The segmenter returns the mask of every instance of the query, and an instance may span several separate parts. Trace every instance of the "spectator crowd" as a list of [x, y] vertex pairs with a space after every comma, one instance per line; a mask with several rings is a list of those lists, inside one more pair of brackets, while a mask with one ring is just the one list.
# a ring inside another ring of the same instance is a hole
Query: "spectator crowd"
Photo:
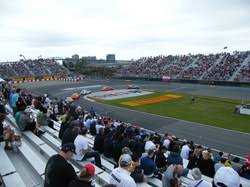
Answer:
[[226, 53], [203, 55], [204, 54], [192, 55], [179, 55], [173, 56], [171, 55], [167, 56], [145, 57], [141, 58], [135, 62], [129, 65], [123, 67], [118, 70], [119, 76], [126, 77], [158, 78], [165, 76], [171, 77], [171, 79], [184, 79], [222, 81], [249, 81], [250, 73], [250, 51], [242, 52], [238, 52], [236, 51], [232, 53]]
[[37, 77], [45, 76], [68, 75], [68, 70], [54, 60], [52, 59], [38, 59], [36, 60], [28, 60], [16, 62], [0, 63], [0, 77], [4, 79], [10, 79], [10, 80], [14, 78]]
[[[166, 133], [162, 136], [156, 132], [152, 133], [138, 126], [134, 126], [118, 120], [112, 119], [108, 116], [99, 116], [92, 107], [90, 111], [86, 111], [83, 107], [75, 105], [75, 103], [70, 101], [51, 98], [46, 94], [42, 96], [33, 96], [23, 89], [17, 88], [11, 88], [6, 82], [1, 89], [1, 99], [0, 112], [2, 116], [6, 115], [4, 108], [6, 101], [12, 107], [16, 122], [21, 131], [30, 131], [39, 136], [44, 133], [41, 129], [42, 126], [48, 126], [53, 128], [53, 121], [61, 120], [61, 125], [59, 133], [59, 137], [62, 143], [61, 150], [58, 154], [51, 157], [48, 162], [45, 171], [45, 186], [68, 186], [72, 187], [83, 186], [93, 186], [93, 178], [95, 170], [92, 164], [84, 165], [78, 177], [72, 166], [66, 161], [72, 158], [77, 161], [85, 160], [89, 158], [93, 158], [93, 163], [100, 168], [105, 170], [100, 159], [101, 155], [108, 159], [113, 160], [116, 166], [110, 174], [110, 186], [124, 187], [126, 186], [135, 187], [137, 183], [146, 182], [151, 178], [157, 178], [162, 180], [162, 187], [177, 187], [181, 186], [181, 177], [186, 177], [190, 171], [194, 179], [188, 186], [190, 187], [205, 186], [209, 186], [209, 182], [202, 180], [202, 174], [213, 179], [213, 186], [240, 187], [240, 176], [250, 179], [250, 162], [240, 163], [239, 157], [233, 157], [229, 154], [221, 152], [219, 153], [213, 153], [210, 148], [206, 148], [191, 141], [181, 141], [176, 137]], [[6, 142], [6, 150], [11, 150], [11, 146], [9, 142], [13, 141], [12, 133], [6, 140], [3, 136], [7, 129], [3, 129], [2, 119], [0, 124], [2, 128], [0, 136], [1, 140]], [[86, 136], [88, 132], [95, 137], [93, 148], [89, 147]], [[32, 113], [32, 108], [36, 109], [40, 112], [35, 116]]]

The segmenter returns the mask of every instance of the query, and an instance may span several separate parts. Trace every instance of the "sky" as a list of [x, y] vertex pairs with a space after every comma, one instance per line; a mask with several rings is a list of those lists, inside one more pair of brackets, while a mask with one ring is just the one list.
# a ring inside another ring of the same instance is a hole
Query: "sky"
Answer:
[[107, 54], [116, 54], [116, 59], [122, 60], [137, 59], [144, 56], [187, 54], [207, 53], [218, 53], [223, 51], [223, 47], [227, 46], [226, 51], [230, 52], [235, 50], [242, 51], [250, 50], [250, 0], [90, 0], [0, 0], [0, 62], [19, 60], [21, 54], [30, 59], [34, 59], [41, 55], [43, 58], [54, 57], [69, 57], [76, 53], [82, 56], [97, 56], [98, 59], [105, 59]]

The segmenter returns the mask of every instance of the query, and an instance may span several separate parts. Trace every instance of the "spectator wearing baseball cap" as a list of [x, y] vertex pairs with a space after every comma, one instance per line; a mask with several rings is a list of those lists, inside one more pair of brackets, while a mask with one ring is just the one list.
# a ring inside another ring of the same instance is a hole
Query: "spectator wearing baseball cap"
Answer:
[[62, 147], [60, 152], [57, 154], [50, 157], [47, 163], [45, 170], [45, 180], [44, 187], [53, 187], [57, 186], [64, 187], [68, 187], [71, 181], [76, 179], [77, 177], [76, 173], [72, 165], [68, 162], [67, 162], [75, 153], [75, 145], [72, 143], [65, 143]]
[[213, 187], [241, 187], [240, 181], [240, 177], [237, 172], [233, 169], [229, 167], [221, 167], [216, 173], [214, 177], [214, 179], [212, 183]]
[[94, 181], [91, 179], [94, 177], [95, 171], [95, 167], [91, 164], [85, 164], [87, 165], [83, 165], [83, 168], [78, 178], [74, 180], [70, 183], [69, 187], [94, 187], [95, 185], [94, 186]]
[[136, 184], [134, 180], [130, 175], [131, 174], [129, 170], [129, 166], [131, 165], [132, 161], [132, 159], [130, 155], [128, 154], [124, 154], [120, 156], [119, 163], [119, 167], [113, 170], [110, 175], [110, 184], [114, 184], [118, 187], [136, 187]]

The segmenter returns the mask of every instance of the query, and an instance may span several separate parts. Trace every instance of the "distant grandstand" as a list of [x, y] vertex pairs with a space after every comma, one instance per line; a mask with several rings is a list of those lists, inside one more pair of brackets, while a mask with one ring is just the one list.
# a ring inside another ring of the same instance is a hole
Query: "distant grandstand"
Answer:
[[7, 80], [24, 79], [29, 79], [42, 77], [55, 76], [64, 77], [68, 75], [69, 73], [68, 69], [67, 69], [58, 63], [53, 59], [39, 59], [35, 60], [27, 60], [15, 62], [1, 63], [0, 66], [0, 77]]
[[172, 79], [199, 80], [218, 81], [227, 81], [246, 82], [250, 82], [250, 50], [245, 52], [234, 52], [233, 54], [227, 53], [213, 54], [205, 55], [201, 54], [193, 55], [185, 55], [173, 56], [171, 55], [167, 56], [145, 57], [141, 58], [136, 62], [126, 66], [122, 67], [118, 72], [118, 76], [123, 77], [128, 77], [156, 78], [169, 77]]

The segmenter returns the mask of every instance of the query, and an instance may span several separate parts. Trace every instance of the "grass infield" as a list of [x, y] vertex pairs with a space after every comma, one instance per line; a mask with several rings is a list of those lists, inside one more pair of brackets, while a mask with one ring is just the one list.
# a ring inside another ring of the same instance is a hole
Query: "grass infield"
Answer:
[[[223, 128], [238, 131], [250, 133], [250, 116], [246, 115], [235, 114], [234, 111], [235, 105], [241, 104], [241, 100], [235, 100], [223, 98], [202, 96], [195, 96], [195, 100], [193, 102], [191, 99], [193, 95], [186, 94], [158, 92], [148, 95], [136, 97], [132, 97], [124, 99], [108, 100], [95, 100], [98, 102], [130, 109], [142, 111], [168, 117], [172, 117], [185, 120]], [[138, 106], [130, 106], [122, 104], [124, 102], [131, 102], [149, 98], [162, 96], [166, 94], [174, 94], [182, 97], [172, 100], [170, 100]]]

